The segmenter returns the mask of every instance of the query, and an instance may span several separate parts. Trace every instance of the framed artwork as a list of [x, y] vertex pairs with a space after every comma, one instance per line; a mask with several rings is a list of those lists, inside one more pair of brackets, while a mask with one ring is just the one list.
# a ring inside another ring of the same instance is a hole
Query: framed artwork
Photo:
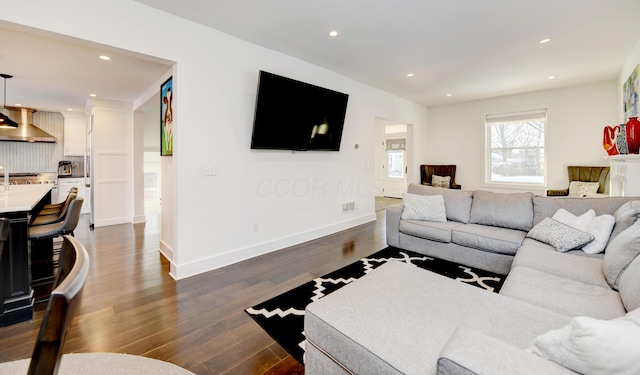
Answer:
[[638, 116], [639, 74], [639, 66], [637, 65], [631, 73], [628, 79], [623, 85], [623, 106], [625, 121], [630, 117]]
[[172, 76], [162, 84], [160, 89], [161, 97], [161, 156], [168, 156], [173, 154], [173, 114], [172, 101], [173, 97]]

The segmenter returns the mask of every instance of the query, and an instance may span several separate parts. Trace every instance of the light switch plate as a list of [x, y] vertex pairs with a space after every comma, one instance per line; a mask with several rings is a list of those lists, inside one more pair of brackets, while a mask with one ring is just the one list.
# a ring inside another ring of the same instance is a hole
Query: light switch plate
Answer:
[[204, 168], [204, 175], [207, 176], [215, 176], [216, 174], [216, 165], [214, 164], [205, 164], [203, 170]]

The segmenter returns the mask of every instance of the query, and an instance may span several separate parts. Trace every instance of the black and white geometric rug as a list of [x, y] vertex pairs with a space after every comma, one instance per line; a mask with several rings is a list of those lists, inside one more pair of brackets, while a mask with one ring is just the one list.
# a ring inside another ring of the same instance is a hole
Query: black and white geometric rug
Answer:
[[505, 276], [461, 265], [441, 259], [426, 256], [411, 251], [388, 247], [376, 253], [335, 271], [313, 280], [271, 299], [245, 310], [252, 318], [298, 361], [303, 364], [305, 340], [304, 331], [304, 313], [307, 305], [333, 292], [343, 286], [367, 274], [379, 266], [390, 261], [399, 261], [411, 264], [438, 274], [494, 292], [498, 292], [503, 284]]

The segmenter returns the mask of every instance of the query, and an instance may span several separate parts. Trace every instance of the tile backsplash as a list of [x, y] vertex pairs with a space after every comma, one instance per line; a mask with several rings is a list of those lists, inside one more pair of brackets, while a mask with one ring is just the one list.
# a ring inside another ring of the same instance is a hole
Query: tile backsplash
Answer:
[[52, 135], [58, 140], [57, 143], [39, 143], [17, 142], [0, 142], [0, 165], [7, 167], [10, 173], [47, 172], [58, 172], [58, 161], [63, 160], [70, 160], [75, 168], [72, 171], [74, 175], [82, 175], [84, 170], [83, 161], [83, 157], [64, 157], [63, 135], [64, 131], [64, 118], [60, 112], [44, 112], [38, 111], [33, 114], [33, 124]]

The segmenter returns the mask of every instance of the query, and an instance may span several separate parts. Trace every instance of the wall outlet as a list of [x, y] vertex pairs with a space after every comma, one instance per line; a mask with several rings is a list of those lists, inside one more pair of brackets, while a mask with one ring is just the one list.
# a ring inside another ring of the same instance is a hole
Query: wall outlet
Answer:
[[206, 176], [215, 176], [216, 174], [216, 165], [214, 164], [205, 164], [203, 168], [205, 177]]
[[253, 232], [258, 232], [259, 230], [259, 224], [258, 222], [254, 222], [253, 225]]

